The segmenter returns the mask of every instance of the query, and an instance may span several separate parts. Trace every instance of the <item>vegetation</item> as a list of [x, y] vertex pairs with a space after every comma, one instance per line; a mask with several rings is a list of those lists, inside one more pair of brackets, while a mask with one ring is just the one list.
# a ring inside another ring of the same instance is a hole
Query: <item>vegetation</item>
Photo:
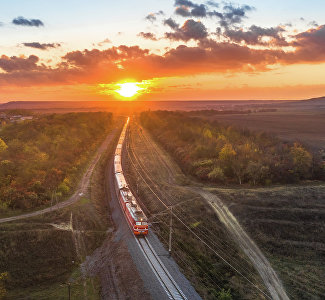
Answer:
[[27, 209], [49, 204], [52, 199], [59, 200], [71, 193], [71, 189], [76, 182], [81, 171], [98, 144], [106, 133], [112, 122], [112, 113], [73, 113], [58, 115], [54, 114], [41, 116], [33, 120], [7, 125], [0, 132], [0, 212], [9, 208], [16, 209]]
[[189, 117], [185, 112], [151, 111], [141, 113], [140, 119], [143, 125], [161, 142], [164, 147], [178, 159], [183, 170], [201, 179], [221, 183], [249, 183], [253, 185], [277, 183], [291, 183], [309, 179], [325, 179], [325, 170], [320, 158], [309, 151], [302, 145], [298, 143], [287, 143], [264, 133], [254, 133], [244, 129], [239, 129], [228, 126], [221, 125], [217, 123]]
[[106, 153], [97, 164], [91, 179], [91, 185], [89, 191], [81, 200], [69, 207], [26, 220], [0, 224], [0, 273], [8, 274], [5, 279], [0, 279], [0, 292], [2, 281], [8, 295], [3, 299], [68, 299], [68, 282], [71, 286], [71, 299], [99, 299], [100, 283], [97, 277], [85, 277], [85, 274], [80, 272], [79, 264], [97, 248], [102, 244], [103, 240], [111, 235], [106, 230], [113, 225], [107, 212], [109, 208], [103, 187], [105, 183], [105, 171], [107, 163], [115, 148], [116, 138], [108, 148]]

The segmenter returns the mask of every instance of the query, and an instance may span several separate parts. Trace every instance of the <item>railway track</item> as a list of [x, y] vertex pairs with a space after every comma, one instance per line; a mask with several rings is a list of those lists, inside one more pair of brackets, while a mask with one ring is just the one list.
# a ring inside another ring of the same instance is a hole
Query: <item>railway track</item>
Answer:
[[[134, 238], [138, 246], [156, 277], [165, 292], [168, 299], [177, 300], [187, 300], [187, 298], [179, 287], [157, 254], [146, 236], [140, 237], [142, 238], [137, 238], [134, 234], [133, 229], [129, 222], [127, 222], [128, 226], [131, 231]], [[125, 143], [123, 149], [128, 148], [128, 130], [125, 136]], [[118, 201], [125, 217], [127, 218], [125, 211], [122, 206], [121, 202]], [[117, 199], [119, 196], [117, 192]]]
[[183, 300], [187, 299], [186, 297], [179, 287], [166, 268], [155, 251], [146, 237], [142, 238], [135, 238], [138, 244], [152, 270], [155, 274], [158, 280], [164, 289], [169, 299], [176, 299], [174, 300], [183, 299]]

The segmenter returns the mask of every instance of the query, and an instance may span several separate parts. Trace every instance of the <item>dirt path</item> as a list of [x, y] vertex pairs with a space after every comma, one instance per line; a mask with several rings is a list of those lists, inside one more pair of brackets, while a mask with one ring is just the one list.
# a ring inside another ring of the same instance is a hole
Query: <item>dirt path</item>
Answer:
[[117, 132], [117, 129], [113, 129], [107, 136], [103, 142], [98, 149], [93, 159], [89, 165], [78, 186], [75, 192], [71, 197], [66, 200], [55, 205], [44, 209], [16, 216], [9, 217], [0, 219], [0, 223], [3, 223], [17, 220], [24, 219], [37, 216], [63, 208], [69, 206], [77, 201], [86, 193], [89, 186], [90, 179], [94, 169], [101, 156], [105, 151]]
[[194, 188], [193, 191], [201, 195], [205, 199], [206, 199], [211, 206], [217, 214], [221, 222], [225, 225], [227, 229], [232, 235], [234, 239], [241, 248], [249, 258], [259, 273], [263, 280], [265, 285], [270, 293], [273, 299], [278, 300], [287, 300], [289, 299], [280, 280], [267, 259], [258, 247], [254, 242], [243, 229], [234, 216], [229, 210], [227, 206], [223, 204], [220, 198], [213, 194], [202, 189]]

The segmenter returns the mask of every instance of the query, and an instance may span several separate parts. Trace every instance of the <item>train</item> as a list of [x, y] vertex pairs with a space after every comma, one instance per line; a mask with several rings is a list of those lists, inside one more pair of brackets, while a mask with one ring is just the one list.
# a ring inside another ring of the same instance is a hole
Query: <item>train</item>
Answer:
[[120, 136], [118, 142], [115, 152], [114, 159], [114, 178], [115, 188], [118, 200], [128, 223], [133, 232], [137, 236], [146, 236], [148, 233], [148, 220], [146, 216], [139, 205], [137, 200], [130, 189], [127, 183], [123, 172], [122, 163], [122, 153], [125, 146], [125, 142], [126, 134], [128, 129], [130, 118], [128, 117]]

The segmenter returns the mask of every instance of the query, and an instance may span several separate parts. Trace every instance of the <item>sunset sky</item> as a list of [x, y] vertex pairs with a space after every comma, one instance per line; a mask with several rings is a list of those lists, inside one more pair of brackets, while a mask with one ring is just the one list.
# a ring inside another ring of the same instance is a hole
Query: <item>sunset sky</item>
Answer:
[[224, 1], [152, 0], [123, 0], [117, 1], [91, 0], [56, 0], [11, 0], [2, 2], [0, 14], [1, 41], [0, 46], [0, 102], [23, 100], [125, 100], [115, 92], [121, 83], [136, 82], [139, 89], [136, 100], [212, 100], [235, 99], [302, 99], [325, 95], [325, 1], [321, 0], [272, 0], [250, 0], [231, 2]]

